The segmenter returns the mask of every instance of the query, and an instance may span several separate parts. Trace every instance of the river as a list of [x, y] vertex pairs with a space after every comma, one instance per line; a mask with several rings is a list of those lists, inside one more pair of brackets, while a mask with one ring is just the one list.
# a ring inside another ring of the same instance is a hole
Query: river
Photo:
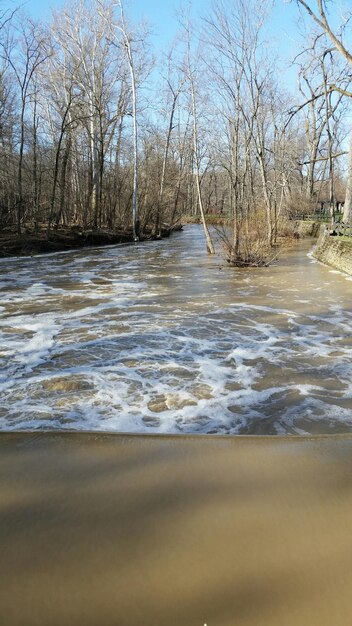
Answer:
[[344, 433], [352, 431], [352, 320], [350, 279], [316, 262], [308, 254], [313, 242], [301, 241], [284, 253], [275, 265], [262, 269], [234, 269], [224, 265], [220, 257], [207, 257], [201, 227], [190, 226], [167, 241], [94, 249], [29, 258], [5, 259], [0, 262], [0, 430], [65, 429], [139, 433], [204, 434], [255, 434], [260, 435]]

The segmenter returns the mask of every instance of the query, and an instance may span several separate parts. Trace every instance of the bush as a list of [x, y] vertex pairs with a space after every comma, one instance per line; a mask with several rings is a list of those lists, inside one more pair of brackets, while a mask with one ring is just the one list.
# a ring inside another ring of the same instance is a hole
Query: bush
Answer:
[[233, 220], [232, 227], [223, 225], [222, 229], [215, 229], [222, 241], [225, 258], [230, 265], [238, 267], [262, 267], [267, 266], [277, 258], [279, 251], [278, 247], [273, 248], [269, 245], [268, 240], [266, 235], [267, 229], [264, 212], [245, 221], [242, 219], [239, 225], [238, 245], [234, 247], [233, 236]]

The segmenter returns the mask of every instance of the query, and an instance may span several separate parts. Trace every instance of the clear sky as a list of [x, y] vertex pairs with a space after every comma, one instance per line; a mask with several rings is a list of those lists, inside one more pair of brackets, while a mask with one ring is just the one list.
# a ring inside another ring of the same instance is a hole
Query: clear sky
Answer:
[[[311, 20], [298, 10], [296, 2], [292, 0], [273, 0], [273, 7], [267, 25], [266, 36], [281, 62], [282, 82], [291, 92], [295, 91], [297, 83], [297, 71], [290, 63], [302, 47], [304, 18], [311, 24]], [[176, 15], [182, 0], [124, 0], [126, 14], [135, 22], [145, 19], [150, 27], [152, 35], [151, 37], [154, 50], [158, 56], [163, 52], [168, 50], [178, 30], [178, 25]], [[49, 21], [52, 8], [60, 8], [66, 0], [3, 0], [2, 6], [15, 7], [21, 4], [32, 17]], [[333, 23], [337, 16], [340, 23], [344, 6], [350, 9], [352, 0], [335, 0], [330, 6], [330, 18]], [[195, 16], [199, 15], [206, 16], [210, 9], [213, 0], [192, 0], [193, 12]], [[257, 0], [259, 6], [263, 0]]]
[[[153, 43], [157, 54], [167, 50], [172, 42], [178, 29], [176, 16], [177, 10], [180, 5], [180, 0], [125, 0], [125, 11], [135, 21], [146, 20], [151, 27]], [[299, 33], [299, 13], [295, 4], [282, 0], [276, 0], [270, 18], [267, 30], [267, 36], [270, 40], [274, 49], [282, 60], [283, 68], [287, 67], [298, 49]], [[32, 17], [46, 20], [50, 19], [51, 9], [61, 7], [65, 0], [5, 0], [5, 5], [14, 7], [21, 3], [24, 8]], [[211, 0], [192, 0], [193, 10], [194, 15], [206, 15], [211, 5]], [[294, 89], [295, 77], [295, 72], [291, 69], [284, 78], [286, 84]]]
[[[168, 45], [172, 40], [177, 28], [177, 24], [175, 15], [180, 4], [179, 0], [125, 0], [126, 13], [130, 15], [134, 20], [138, 21], [145, 18], [152, 27], [153, 39], [158, 48]], [[280, 51], [288, 50], [292, 45], [297, 33], [296, 27], [299, 14], [296, 6], [283, 0], [276, 0], [270, 21], [270, 28], [273, 39], [277, 41]], [[59, 8], [65, 1], [63, 0], [12, 0], [7, 0], [4, 4], [8, 6], [17, 6], [21, 4], [29, 14], [36, 18], [49, 19], [52, 8]], [[194, 15], [206, 14], [211, 5], [211, 0], [192, 0]]]

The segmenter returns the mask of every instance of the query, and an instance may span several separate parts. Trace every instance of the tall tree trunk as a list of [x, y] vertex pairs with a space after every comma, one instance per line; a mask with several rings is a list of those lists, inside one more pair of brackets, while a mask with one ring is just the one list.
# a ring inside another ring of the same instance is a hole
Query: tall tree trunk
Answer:
[[37, 120], [37, 93], [35, 93], [33, 108], [33, 199], [35, 234], [38, 235], [39, 207], [39, 195], [38, 172], [37, 145], [37, 131], [38, 127]]
[[195, 173], [198, 203], [206, 239], [207, 250], [209, 254], [214, 255], [215, 251], [212, 239], [207, 224], [203, 205], [200, 180], [200, 172], [198, 138], [198, 131], [197, 116], [195, 92], [193, 78], [190, 73], [191, 96], [193, 120], [193, 149], [196, 172]]
[[69, 114], [70, 101], [65, 111], [61, 124], [60, 133], [57, 146], [55, 158], [54, 172], [50, 205], [47, 228], [47, 238], [49, 238], [50, 234], [51, 225], [54, 217], [55, 211], [56, 194], [59, 172], [59, 165], [61, 149], [65, 133], [67, 117]]
[[20, 144], [18, 166], [18, 192], [17, 215], [17, 232], [19, 236], [21, 233], [21, 224], [23, 212], [23, 160], [24, 146], [25, 124], [24, 120], [25, 108], [25, 101], [23, 98], [22, 103], [20, 121]]
[[268, 189], [268, 185], [266, 173], [266, 168], [264, 158], [264, 148], [263, 145], [259, 153], [259, 160], [263, 191], [266, 209], [267, 227], [267, 234], [268, 244], [272, 247], [273, 239], [273, 228], [271, 210], [271, 203], [269, 194]]
[[95, 112], [92, 105], [90, 113], [90, 121], [89, 125], [90, 133], [91, 170], [91, 208], [93, 223], [93, 228], [96, 230], [98, 226], [99, 200], [99, 175], [98, 158], [97, 135], [96, 127]]
[[68, 138], [65, 148], [64, 155], [62, 161], [60, 183], [60, 194], [59, 209], [56, 215], [55, 221], [55, 225], [57, 228], [59, 224], [64, 212], [66, 192], [66, 181], [67, 167], [70, 153], [71, 149], [71, 140], [72, 139]]
[[123, 0], [118, 0], [120, 9], [122, 28], [122, 32], [126, 49], [131, 79], [132, 101], [133, 125], [133, 153], [134, 157], [133, 161], [134, 165], [133, 172], [133, 187], [132, 210], [132, 218], [133, 236], [135, 241], [138, 241], [140, 237], [140, 226], [138, 200], [138, 123], [137, 114], [137, 87], [132, 47], [131, 46], [131, 39], [128, 33], [126, 25], [123, 4]]
[[155, 222], [154, 233], [155, 236], [160, 236], [161, 222], [162, 208], [166, 170], [168, 157], [174, 118], [177, 101], [179, 94], [179, 92], [174, 93], [174, 94], [170, 116], [168, 129], [165, 148], [163, 158], [161, 178], [158, 196], [158, 203]]
[[343, 220], [345, 223], [352, 224], [352, 131], [351, 129], [350, 136], [349, 159], [349, 163], [347, 181], [345, 200], [343, 215]]

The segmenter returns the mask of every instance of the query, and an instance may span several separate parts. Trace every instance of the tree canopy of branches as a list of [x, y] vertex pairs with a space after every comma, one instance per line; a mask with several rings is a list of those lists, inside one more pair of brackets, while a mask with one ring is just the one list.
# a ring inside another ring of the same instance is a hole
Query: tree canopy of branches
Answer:
[[[352, 57], [344, 42], [343, 31], [331, 26], [324, 1], [295, 0], [314, 27], [300, 53], [292, 60], [297, 68], [297, 89], [293, 95], [280, 81], [279, 62], [267, 41], [266, 24], [273, 9], [269, 0], [215, 0], [210, 12], [196, 26], [183, 16], [180, 36], [156, 67], [146, 28], [131, 22], [121, 0], [68, 0], [61, 10], [54, 13], [52, 22], [44, 25], [29, 19], [19, 11], [0, 17], [0, 230], [16, 229], [19, 234], [34, 231], [50, 238], [55, 230], [63, 228], [130, 233], [137, 240], [142, 233], [159, 238], [162, 230], [186, 217], [203, 222], [209, 252], [215, 252], [208, 221], [223, 222], [228, 260], [236, 264], [265, 263], [272, 255], [283, 219], [315, 211], [324, 200], [334, 213], [344, 190], [343, 164], [345, 125], [351, 93], [350, 81]], [[345, 218], [351, 220], [352, 190], [352, 158], [345, 208]]]

